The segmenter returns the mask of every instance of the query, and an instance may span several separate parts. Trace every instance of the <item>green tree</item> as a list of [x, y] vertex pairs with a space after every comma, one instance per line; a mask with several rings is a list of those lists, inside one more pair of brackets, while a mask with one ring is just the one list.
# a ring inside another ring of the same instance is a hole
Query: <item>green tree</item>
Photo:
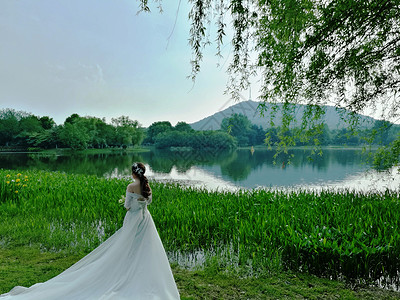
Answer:
[[142, 142], [143, 138], [143, 132], [139, 125], [139, 122], [135, 120], [131, 120], [128, 116], [122, 116], [118, 118], [112, 119], [112, 123], [116, 128], [116, 136], [115, 134], [116, 145], [124, 147], [138, 145]]
[[[223, 17], [227, 13], [231, 14], [233, 34], [232, 38], [233, 52], [231, 63], [229, 68], [231, 92], [235, 94], [240, 89], [248, 86], [248, 80], [254, 70], [263, 74], [263, 97], [265, 101], [297, 103], [301, 102], [318, 105], [334, 102], [336, 107], [346, 108], [353, 112], [360, 112], [366, 107], [372, 107], [382, 101], [386, 104], [387, 114], [398, 114], [399, 105], [393, 95], [400, 91], [399, 69], [400, 63], [400, 34], [398, 27], [400, 20], [400, 2], [396, 0], [379, 1], [375, 0], [362, 1], [352, 0], [319, 1], [315, 0], [280, 0], [242, 1], [232, 0], [224, 2], [210, 1], [189, 1], [192, 7], [189, 17], [191, 21], [190, 42], [195, 57], [192, 63], [194, 77], [199, 72], [203, 49], [210, 44], [208, 30], [211, 18], [216, 18], [216, 48], [218, 54], [225, 34], [226, 22]], [[253, 62], [250, 55], [253, 50], [257, 57]]]
[[110, 124], [106, 124], [105, 119], [96, 119], [96, 127], [97, 133], [96, 138], [94, 142], [97, 148], [106, 148], [113, 145], [115, 135], [116, 131], [115, 127]]
[[221, 130], [230, 134], [236, 138], [239, 146], [245, 146], [249, 145], [250, 139], [253, 134], [252, 129], [252, 124], [249, 119], [245, 115], [241, 114], [234, 114], [229, 117], [224, 118], [221, 123]]
[[[337, 109], [347, 109], [351, 116], [367, 109], [375, 109], [378, 105], [382, 112], [382, 117], [388, 120], [399, 115], [400, 103], [396, 96], [400, 91], [400, 33], [398, 24], [400, 23], [400, 0], [369, 0], [365, 1], [351, 0], [272, 0], [244, 1], [230, 0], [226, 1], [210, 0], [207, 1], [188, 1], [192, 7], [189, 16], [191, 23], [189, 42], [193, 51], [192, 70], [192, 80], [200, 71], [204, 48], [211, 44], [209, 27], [215, 25], [215, 46], [217, 55], [220, 56], [227, 25], [225, 15], [229, 14], [232, 21], [232, 52], [229, 72], [228, 90], [234, 98], [239, 99], [239, 91], [248, 87], [252, 75], [262, 75], [261, 97], [264, 102], [261, 106], [266, 109], [268, 102], [283, 103], [283, 123], [281, 127], [282, 145], [293, 145], [293, 139], [285, 139], [290, 124], [293, 119], [293, 104], [305, 103], [310, 106], [302, 120], [312, 126], [303, 126], [301, 133], [314, 130], [320, 125], [312, 120], [322, 117], [321, 105], [333, 103]], [[149, 11], [148, 0], [140, 0], [142, 11]], [[155, 0], [158, 6], [160, 1]]]
[[266, 131], [260, 126], [258, 126], [254, 124], [252, 124], [249, 139], [249, 144], [252, 145], [259, 145], [264, 144], [264, 143], [266, 136]]
[[186, 132], [174, 131], [169, 131], [162, 134], [158, 134], [155, 139], [155, 143], [154, 143], [157, 148], [162, 149], [173, 147], [187, 147], [189, 146], [187, 134]]
[[81, 117], [77, 114], [75, 113], [70, 116], [65, 119], [64, 124], [67, 123], [68, 123], [72, 124], [81, 119]]
[[41, 123], [38, 117], [33, 115], [28, 115], [30, 116], [23, 117], [19, 122], [19, 126], [20, 130], [28, 133], [39, 132], [43, 130], [42, 124]]
[[345, 128], [342, 129], [333, 131], [333, 136], [331, 140], [331, 143], [335, 145], [359, 145], [361, 142], [359, 136], [355, 135], [349, 130]]
[[389, 131], [392, 126], [393, 125], [389, 122], [382, 120], [376, 120], [372, 129], [372, 133], [374, 136], [374, 142], [382, 145], [387, 144], [389, 135]]
[[175, 125], [174, 129], [178, 131], [185, 131], [190, 132], [194, 130], [192, 128], [188, 123], [184, 122], [179, 122]]
[[163, 149], [173, 147], [187, 147], [191, 148], [195, 150], [216, 149], [225, 150], [232, 149], [236, 147], [236, 142], [234, 138], [228, 134], [224, 132], [216, 131], [193, 131], [189, 132], [181, 131], [169, 131], [162, 134], [157, 135], [155, 139], [155, 144], [156, 148]]
[[94, 122], [92, 122], [91, 117], [82, 117], [75, 113], [65, 119], [64, 126], [60, 129], [59, 136], [60, 141], [64, 146], [69, 147], [74, 150], [80, 150], [89, 148], [93, 146], [92, 142], [94, 138], [95, 133], [95, 129]]
[[143, 140], [144, 143], [153, 144], [155, 143], [155, 140], [158, 134], [165, 133], [172, 130], [173, 128], [170, 122], [168, 121], [158, 121], [160, 122], [155, 122], [151, 124], [147, 130], [147, 135], [144, 141]]
[[400, 133], [398, 137], [398, 138], [391, 143], [387, 146], [383, 146], [378, 149], [373, 162], [376, 168], [381, 169], [385, 169], [397, 163], [400, 159]]
[[54, 120], [48, 116], [44, 116], [39, 119], [41, 124], [42, 128], [46, 130], [53, 128], [56, 124]]
[[32, 133], [29, 138], [29, 144], [35, 146], [33, 147], [38, 147], [47, 149], [52, 148], [56, 148], [58, 147], [59, 139], [59, 132], [61, 127], [62, 129], [62, 126], [56, 127], [56, 126], [49, 129], [41, 131], [41, 132]]
[[73, 123], [69, 122], [65, 122], [64, 126], [62, 128], [59, 133], [59, 137], [60, 141], [64, 146], [69, 147], [74, 150], [78, 150], [87, 149], [90, 138], [87, 132], [86, 128], [82, 127], [78, 122]]
[[29, 116], [22, 117], [19, 122], [19, 133], [17, 136], [18, 144], [22, 146], [33, 146], [35, 142], [34, 141], [34, 136], [39, 133], [43, 132], [44, 130], [40, 121], [39, 117], [32, 115], [27, 115]]
[[[46, 145], [46, 149], [51, 143], [55, 145], [56, 135], [53, 129], [55, 128], [55, 123], [51, 117], [39, 117], [23, 111], [16, 111], [12, 109], [4, 109], [0, 111], [0, 145], [19, 146], [27, 147], [30, 146], [42, 146]], [[51, 129], [53, 132], [46, 132]], [[50, 139], [47, 144], [46, 139]]]
[[16, 136], [19, 132], [19, 121], [21, 117], [21, 114], [12, 109], [2, 109], [4, 110], [0, 110], [0, 145], [9, 146], [11, 146], [15, 141]]

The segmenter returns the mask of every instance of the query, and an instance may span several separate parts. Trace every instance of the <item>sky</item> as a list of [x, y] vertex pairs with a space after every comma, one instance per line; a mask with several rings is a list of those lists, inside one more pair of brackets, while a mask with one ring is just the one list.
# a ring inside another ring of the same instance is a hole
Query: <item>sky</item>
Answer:
[[[62, 124], [67, 117], [74, 113], [84, 116], [104, 117], [109, 124], [111, 119], [124, 115], [146, 127], [157, 121], [169, 121], [174, 125], [180, 121], [193, 123], [236, 103], [224, 94], [228, 77], [226, 73], [231, 49], [230, 42], [227, 38], [223, 47], [224, 59], [218, 59], [212, 46], [205, 53], [201, 71], [194, 84], [187, 76], [191, 73], [191, 51], [188, 41], [189, 35], [188, 6], [187, 1], [167, 1], [162, 1], [163, 11], [161, 15], [156, 6], [150, 2], [151, 13], [137, 13], [139, 2], [135, 0], [34, 0], [0, 0], [0, 109], [10, 108], [31, 113], [40, 117], [51, 116], [57, 124]], [[255, 89], [252, 89], [252, 99], [256, 98]]]
[[[232, 57], [232, 48], [229, 35], [229, 19], [227, 28], [228, 33], [222, 49], [223, 59], [216, 58], [215, 44], [205, 50], [200, 72], [195, 82], [190, 79], [192, 51], [188, 43], [190, 26], [188, 15], [190, 7], [187, 1], [162, 1], [163, 13], [160, 14], [156, 4], [149, 0], [152, 13], [139, 13], [139, 0], [0, 0], [0, 109], [10, 108], [40, 116], [50, 116], [60, 125], [72, 114], [105, 118], [107, 122], [124, 115], [146, 127], [157, 121], [170, 121], [173, 126], [180, 121], [193, 123], [237, 103], [224, 93], [228, 78], [226, 70]], [[251, 99], [257, 100], [260, 81], [256, 76], [251, 82]], [[250, 91], [241, 91], [242, 100], [250, 99]], [[379, 110], [364, 113], [379, 118]], [[215, 38], [211, 27], [211, 41]], [[400, 119], [390, 120], [400, 124]]]

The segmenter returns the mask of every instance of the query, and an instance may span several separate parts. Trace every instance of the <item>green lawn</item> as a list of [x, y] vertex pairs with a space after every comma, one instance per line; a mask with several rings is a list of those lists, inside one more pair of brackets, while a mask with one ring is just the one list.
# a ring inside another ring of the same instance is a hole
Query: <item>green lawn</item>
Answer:
[[[377, 288], [357, 286], [352, 288], [343, 283], [304, 274], [298, 274], [287, 272], [257, 278], [253, 277], [241, 278], [233, 275], [227, 274], [220, 270], [216, 270], [211, 267], [205, 270], [189, 271], [174, 265], [172, 267], [175, 279], [181, 295], [182, 299], [400, 299], [400, 293]], [[20, 246], [9, 249], [0, 249], [0, 293], [6, 292], [16, 285], [29, 286], [37, 282], [43, 282], [55, 276], [81, 258], [84, 254], [72, 254], [64, 252], [44, 252], [35, 246]]]

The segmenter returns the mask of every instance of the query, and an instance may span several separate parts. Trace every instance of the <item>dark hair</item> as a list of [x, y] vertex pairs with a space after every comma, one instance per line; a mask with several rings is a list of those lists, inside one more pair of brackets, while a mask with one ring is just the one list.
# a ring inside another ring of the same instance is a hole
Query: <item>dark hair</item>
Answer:
[[143, 197], [148, 198], [151, 194], [151, 190], [148, 181], [147, 177], [144, 174], [146, 170], [146, 169], [143, 163], [139, 162], [137, 162], [132, 165], [132, 174], [134, 174], [139, 177], [141, 184], [141, 193]]

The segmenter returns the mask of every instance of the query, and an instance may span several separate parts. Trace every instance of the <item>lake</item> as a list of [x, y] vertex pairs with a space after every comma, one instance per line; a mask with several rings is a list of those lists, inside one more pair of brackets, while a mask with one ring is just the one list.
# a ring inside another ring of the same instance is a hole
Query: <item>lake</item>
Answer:
[[117, 152], [110, 154], [69, 154], [61, 155], [37, 153], [0, 153], [0, 168], [13, 169], [40, 169], [72, 173], [89, 174], [104, 177], [124, 177], [130, 175], [130, 165], [135, 161], [141, 161], [146, 164], [148, 178], [166, 181], [176, 181], [198, 187], [204, 187], [210, 189], [223, 189], [234, 190], [238, 188], [250, 189], [255, 188], [272, 188], [276, 189], [299, 188], [319, 188], [323, 187], [356, 189], [360, 190], [382, 190], [386, 188], [398, 188], [400, 184], [400, 176], [396, 167], [384, 172], [373, 171], [367, 161], [367, 154], [363, 154], [361, 150], [355, 149], [323, 149], [322, 156], [315, 155], [311, 157], [311, 149], [294, 149], [289, 151], [288, 155], [281, 155], [274, 159], [275, 151], [257, 148], [253, 152], [244, 148], [227, 152], [217, 152], [201, 151], [197, 152], [185, 151], [151, 150], [146, 152], [134, 153]]

